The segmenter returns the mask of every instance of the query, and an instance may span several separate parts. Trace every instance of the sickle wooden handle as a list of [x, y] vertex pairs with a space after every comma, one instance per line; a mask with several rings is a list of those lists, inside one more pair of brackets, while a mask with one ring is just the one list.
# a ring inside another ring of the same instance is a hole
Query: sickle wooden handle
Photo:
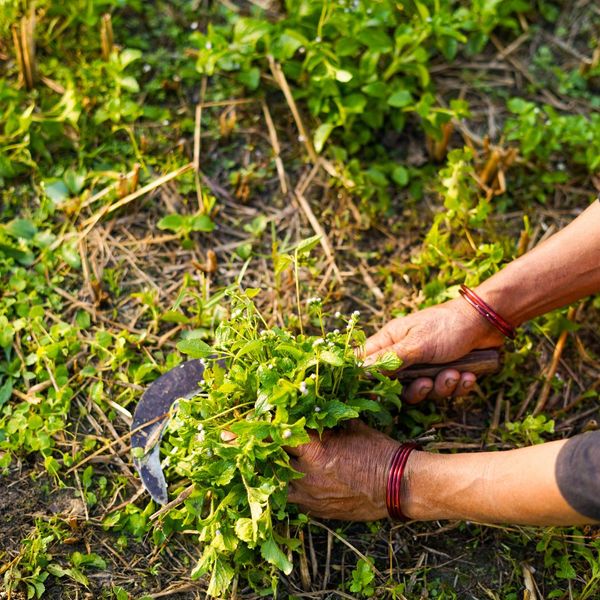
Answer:
[[464, 356], [454, 361], [441, 364], [419, 364], [410, 366], [405, 369], [398, 371], [394, 376], [401, 381], [409, 381], [421, 377], [433, 378], [442, 370], [451, 368], [456, 369], [461, 372], [471, 372], [479, 376], [480, 375], [490, 374], [498, 371], [500, 367], [500, 354], [497, 349], [489, 348], [491, 349], [475, 350]]

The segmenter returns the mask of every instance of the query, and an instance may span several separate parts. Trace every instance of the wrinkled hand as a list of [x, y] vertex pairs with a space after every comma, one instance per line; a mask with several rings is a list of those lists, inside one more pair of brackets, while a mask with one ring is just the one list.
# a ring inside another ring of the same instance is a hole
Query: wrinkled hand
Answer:
[[[365, 347], [366, 364], [374, 362], [378, 356], [390, 351], [395, 352], [403, 361], [403, 367], [423, 363], [443, 363], [458, 359], [472, 350], [500, 346], [503, 341], [502, 335], [473, 310], [461, 297], [442, 304], [422, 310], [405, 317], [396, 318], [388, 323], [378, 332], [367, 340]], [[434, 381], [428, 378], [420, 378], [411, 383], [405, 390], [405, 400], [410, 403], [420, 402], [426, 398], [438, 399], [446, 397], [467, 395], [474, 386], [477, 376], [468, 372], [461, 373], [454, 369], [446, 369], [439, 373]]]
[[311, 431], [311, 442], [294, 448], [288, 448], [291, 465], [297, 470], [306, 474], [303, 478], [291, 481], [289, 485], [288, 500], [299, 505], [302, 510], [316, 517], [354, 521], [368, 521], [380, 519], [387, 515], [386, 501], [385, 497], [389, 465], [393, 454], [399, 443], [384, 434], [369, 427], [357, 419], [346, 423], [344, 427], [334, 431], [330, 430], [324, 432], [321, 438]]

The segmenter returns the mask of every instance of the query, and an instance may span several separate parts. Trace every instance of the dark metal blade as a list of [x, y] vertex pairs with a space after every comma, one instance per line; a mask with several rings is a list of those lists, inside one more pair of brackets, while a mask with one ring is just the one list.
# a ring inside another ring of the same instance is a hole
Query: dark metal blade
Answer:
[[181, 364], [162, 375], [149, 386], [142, 396], [136, 408], [131, 428], [132, 433], [131, 440], [131, 447], [144, 449], [144, 455], [140, 458], [134, 458], [133, 462], [140, 476], [142, 483], [153, 499], [160, 504], [164, 504], [168, 501], [167, 487], [160, 463], [160, 441], [175, 403], [179, 398], [190, 398], [199, 391], [198, 383], [203, 380], [204, 364], [200, 359], [194, 359]]

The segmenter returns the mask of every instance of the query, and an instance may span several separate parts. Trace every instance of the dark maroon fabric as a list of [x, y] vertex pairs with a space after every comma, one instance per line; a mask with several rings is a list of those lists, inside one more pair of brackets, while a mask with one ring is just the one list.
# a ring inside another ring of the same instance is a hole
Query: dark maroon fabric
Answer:
[[555, 469], [557, 484], [562, 495], [571, 507], [579, 513], [596, 521], [600, 521], [600, 431], [594, 431], [576, 436], [568, 440], [559, 453]]

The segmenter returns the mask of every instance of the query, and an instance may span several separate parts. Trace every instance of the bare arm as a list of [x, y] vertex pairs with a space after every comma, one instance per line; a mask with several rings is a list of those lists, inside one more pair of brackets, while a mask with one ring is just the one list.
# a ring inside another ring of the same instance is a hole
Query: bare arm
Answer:
[[415, 452], [410, 456], [407, 466], [404, 490], [405, 512], [410, 518], [419, 520], [462, 519], [491, 523], [513, 523], [533, 525], [577, 525], [591, 522], [590, 518], [576, 512], [562, 496], [555, 476], [557, 457], [566, 440], [543, 444], [509, 451], [446, 455]]
[[[402, 483], [402, 512], [410, 518], [417, 520], [460, 519], [491, 523], [506, 523], [540, 525], [576, 525], [600, 521], [600, 431], [573, 438], [510, 451], [457, 454], [437, 454], [415, 451], [409, 457]], [[356, 420], [340, 431], [326, 433], [321, 440], [316, 435], [309, 444], [290, 450], [293, 467], [305, 473], [303, 478], [290, 483], [289, 500], [315, 516], [345, 520], [376, 520], [387, 516], [386, 499], [387, 476], [392, 456], [400, 443]]]
[[[600, 202], [596, 201], [569, 225], [528, 253], [508, 265], [476, 288], [476, 293], [510, 323], [517, 326], [529, 319], [593, 293], [600, 291]], [[365, 349], [367, 361], [374, 361], [378, 355], [392, 350], [404, 360], [405, 366], [416, 363], [442, 363], [456, 359], [474, 349], [497, 346], [503, 344], [503, 336], [460, 297], [391, 321], [368, 340]], [[420, 378], [406, 389], [406, 399], [410, 402], [420, 401], [433, 390], [435, 396], [465, 395], [472, 386], [476, 376], [445, 370], [434, 381]]]
[[596, 201], [577, 218], [566, 227], [526, 254], [510, 263], [503, 269], [481, 284], [476, 291], [500, 314], [514, 325], [518, 326], [525, 321], [559, 307], [565, 306], [583, 297], [600, 291], [600, 201]]

